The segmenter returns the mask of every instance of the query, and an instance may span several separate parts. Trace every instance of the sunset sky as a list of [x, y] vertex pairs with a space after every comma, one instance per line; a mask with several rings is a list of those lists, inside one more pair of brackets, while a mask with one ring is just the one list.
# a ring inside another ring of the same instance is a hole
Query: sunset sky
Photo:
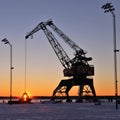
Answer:
[[[30, 31], [34, 28], [42, 21], [47, 21], [48, 19], [52, 19], [55, 25], [59, 28], [73, 40], [80, 47], [88, 52], [86, 56], [91, 57], [94, 59], [90, 63], [94, 65], [95, 69], [95, 76], [93, 76], [95, 88], [97, 95], [114, 95], [115, 90], [114, 73], [113, 45], [113, 22], [112, 15], [109, 13], [105, 14], [101, 7], [103, 5], [107, 2], [111, 2], [115, 8], [116, 19], [117, 41], [117, 48], [120, 49], [120, 0], [0, 0], [0, 42], [3, 38], [7, 38], [13, 46], [13, 68], [14, 66], [13, 75], [13, 96], [19, 96], [23, 93], [24, 89], [25, 71], [25, 37], [26, 33]], [[31, 95], [52, 95], [53, 91], [62, 79], [68, 79], [63, 76], [63, 67], [59, 61], [42, 30], [33, 35], [33, 39], [27, 39], [27, 68], [26, 72], [27, 90]], [[0, 96], [6, 95], [5, 96], [9, 95], [9, 83], [10, 79], [9, 70], [9, 63], [10, 59], [9, 54], [10, 50], [9, 46], [1, 42], [0, 43]], [[70, 57], [73, 58], [74, 51], [67, 45], [52, 31], [52, 32]], [[120, 51], [117, 55], [118, 59], [118, 85], [120, 89]], [[71, 95], [77, 95], [78, 91], [78, 87], [73, 87], [70, 92]]]

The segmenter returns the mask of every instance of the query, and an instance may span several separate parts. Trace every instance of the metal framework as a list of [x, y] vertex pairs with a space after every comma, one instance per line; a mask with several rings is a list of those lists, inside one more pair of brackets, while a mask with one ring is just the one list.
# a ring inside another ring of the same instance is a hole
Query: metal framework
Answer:
[[[59, 60], [65, 69], [63, 70], [64, 76], [71, 77], [73, 78], [71, 78], [66, 80], [62, 80], [53, 92], [53, 99], [58, 91], [60, 93], [65, 93], [67, 97], [67, 101], [70, 101], [69, 96], [69, 92], [72, 87], [78, 85], [80, 86], [80, 89], [79, 96], [82, 96], [84, 91], [84, 87], [85, 85], [89, 86], [93, 95], [96, 96], [96, 95], [93, 83], [93, 79], [89, 79], [86, 77], [91, 76], [95, 75], [94, 74], [94, 66], [88, 64], [88, 61], [91, 61], [92, 59], [91, 57], [87, 57], [85, 56], [86, 52], [77, 45], [66, 35], [57, 27], [55, 26], [51, 20], [46, 21], [48, 22], [42, 22], [37, 25], [33, 30], [28, 33], [25, 37], [27, 39], [35, 33], [40, 30], [43, 30], [48, 40], [57, 56]], [[47, 27], [48, 26], [54, 30], [65, 42], [66, 43], [75, 51], [75, 55], [73, 59], [70, 59], [67, 54], [57, 40], [52, 33]]]

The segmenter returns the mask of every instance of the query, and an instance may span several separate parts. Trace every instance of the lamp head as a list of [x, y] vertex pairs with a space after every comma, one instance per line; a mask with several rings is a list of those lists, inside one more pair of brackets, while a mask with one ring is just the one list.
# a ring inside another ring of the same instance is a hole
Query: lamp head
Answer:
[[4, 42], [9, 41], [5, 38], [1, 41]]
[[106, 13], [107, 12], [111, 12], [115, 10], [115, 7], [114, 9], [112, 3], [106, 3], [106, 4], [101, 7], [101, 8], [105, 10], [104, 12]]
[[3, 40], [0, 40], [6, 44], [10, 43], [9, 42], [5, 37]]

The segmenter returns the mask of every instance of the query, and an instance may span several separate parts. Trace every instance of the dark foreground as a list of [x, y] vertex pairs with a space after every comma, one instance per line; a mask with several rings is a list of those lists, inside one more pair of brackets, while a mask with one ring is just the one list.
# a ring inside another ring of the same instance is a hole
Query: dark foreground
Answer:
[[110, 103], [106, 102], [102, 102], [101, 105], [96, 105], [93, 103], [61, 103], [53, 104], [49, 102], [45, 102], [44, 104], [39, 103], [29, 104], [15, 104], [11, 105], [7, 104], [0, 104], [0, 120], [120, 120], [120, 105], [118, 105], [118, 110], [115, 109], [115, 104], [114, 102]]

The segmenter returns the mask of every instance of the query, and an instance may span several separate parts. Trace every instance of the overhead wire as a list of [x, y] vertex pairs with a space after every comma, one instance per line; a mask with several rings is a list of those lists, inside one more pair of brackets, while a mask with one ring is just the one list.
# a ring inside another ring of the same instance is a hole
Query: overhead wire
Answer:
[[25, 72], [24, 75], [25, 73], [24, 78], [24, 92], [26, 92], [26, 86], [27, 74], [27, 40], [25, 38], [25, 67], [24, 65], [25, 69]]

